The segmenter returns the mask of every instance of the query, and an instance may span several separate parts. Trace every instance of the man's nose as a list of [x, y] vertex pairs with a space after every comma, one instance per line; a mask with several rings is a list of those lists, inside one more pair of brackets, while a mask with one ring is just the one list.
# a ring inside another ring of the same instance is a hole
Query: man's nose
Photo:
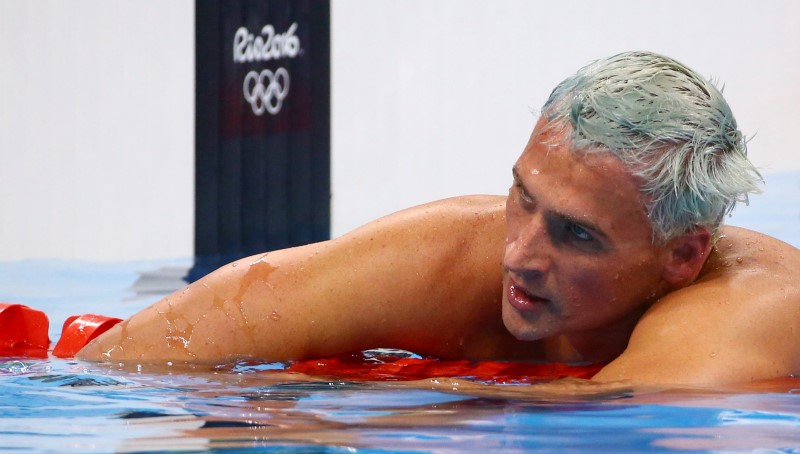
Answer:
[[504, 267], [509, 271], [519, 274], [543, 274], [548, 272], [552, 266], [551, 253], [551, 244], [547, 236], [547, 230], [543, 220], [536, 216], [530, 220], [515, 232], [508, 232], [515, 236], [510, 236], [506, 244], [504, 258]]

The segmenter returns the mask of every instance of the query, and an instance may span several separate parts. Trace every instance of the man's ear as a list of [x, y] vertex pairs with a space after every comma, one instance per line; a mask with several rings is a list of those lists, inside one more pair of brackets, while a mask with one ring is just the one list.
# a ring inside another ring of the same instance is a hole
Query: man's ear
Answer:
[[704, 227], [696, 227], [695, 229], [669, 241], [666, 247], [666, 263], [663, 273], [663, 278], [670, 284], [677, 287], [682, 287], [690, 284], [697, 278], [711, 250], [712, 238], [710, 232]]

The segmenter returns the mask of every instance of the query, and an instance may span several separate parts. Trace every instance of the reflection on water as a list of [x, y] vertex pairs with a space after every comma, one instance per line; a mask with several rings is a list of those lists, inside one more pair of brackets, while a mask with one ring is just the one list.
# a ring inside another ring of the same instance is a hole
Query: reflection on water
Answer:
[[339, 381], [282, 372], [279, 367], [258, 368], [231, 366], [213, 369], [143, 366], [124, 368], [54, 359], [50, 360], [11, 360], [0, 363], [0, 450], [26, 449], [83, 452], [232, 449], [293, 448], [304, 451], [361, 449], [383, 451], [566, 451], [607, 452], [752, 450], [756, 448], [792, 450], [800, 447], [800, 395], [791, 392], [800, 382], [785, 381], [771, 392], [730, 393], [706, 391], [683, 391], [635, 392], [623, 398], [562, 402], [523, 398], [502, 398], [404, 388], [402, 383], [363, 383]]

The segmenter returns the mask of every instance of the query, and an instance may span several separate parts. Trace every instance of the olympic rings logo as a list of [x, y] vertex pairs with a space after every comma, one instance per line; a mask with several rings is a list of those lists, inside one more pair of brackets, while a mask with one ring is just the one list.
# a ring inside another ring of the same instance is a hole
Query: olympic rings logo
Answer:
[[243, 85], [243, 91], [244, 99], [250, 104], [254, 114], [261, 116], [265, 111], [273, 115], [279, 113], [282, 107], [283, 101], [289, 93], [289, 73], [285, 68], [280, 67], [273, 73], [270, 69], [265, 69], [260, 72], [255, 71], [251, 71], [246, 75]]

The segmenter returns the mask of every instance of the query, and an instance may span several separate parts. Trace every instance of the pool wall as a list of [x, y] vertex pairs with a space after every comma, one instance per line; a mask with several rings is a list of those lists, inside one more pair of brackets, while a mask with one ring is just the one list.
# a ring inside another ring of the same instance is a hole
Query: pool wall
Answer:
[[[777, 235], [796, 243], [800, 215], [797, 203], [800, 160], [790, 135], [797, 125], [800, 75], [800, 30], [793, 22], [800, 13], [800, 4], [789, 0], [644, 3], [626, 0], [613, 4], [570, 1], [548, 4], [513, 1], [378, 2], [333, 0], [331, 5], [332, 105], [332, 235], [337, 235], [388, 212], [438, 198], [467, 193], [505, 193], [510, 180], [510, 167], [527, 140], [537, 109], [557, 82], [590, 60], [630, 49], [648, 49], [672, 55], [725, 84], [725, 92], [750, 143], [751, 156], [767, 177], [766, 203], [755, 197], [750, 210], [740, 210], [730, 222], [758, 226], [765, 209]], [[193, 256], [194, 120], [194, 2], [144, 0], [63, 2], [8, 0], [0, 2], [0, 214], [0, 260], [51, 258], [112, 261], [161, 259]]]

